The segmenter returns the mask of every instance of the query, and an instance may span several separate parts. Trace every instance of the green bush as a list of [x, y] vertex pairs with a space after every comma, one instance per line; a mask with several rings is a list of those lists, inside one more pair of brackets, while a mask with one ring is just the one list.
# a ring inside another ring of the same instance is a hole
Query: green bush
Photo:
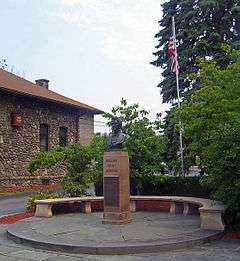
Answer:
[[62, 198], [64, 195], [51, 190], [46, 190], [48, 191], [44, 191], [38, 192], [38, 193], [34, 195], [29, 197], [27, 201], [26, 207], [28, 211], [35, 211], [36, 205], [34, 202], [35, 200], [48, 199], [58, 198]]
[[92, 181], [92, 177], [93, 173], [92, 168], [92, 152], [90, 147], [88, 146], [84, 146], [78, 145], [69, 156], [68, 159], [68, 175], [64, 178], [63, 183], [63, 187], [65, 191], [69, 196], [73, 197], [82, 196], [85, 191], [89, 185]]
[[186, 177], [176, 176], [178, 177], [172, 176], [155, 176], [151, 175], [151, 176], [144, 177], [144, 180], [142, 180], [142, 186], [140, 190], [140, 194], [145, 195], [165, 195], [188, 196], [208, 198], [210, 197], [210, 189], [201, 185], [200, 180], [202, 179], [199, 177]]
[[[144, 195], [157, 195], [162, 196], [166, 195], [181, 196], [189, 196], [206, 198], [210, 198], [211, 190], [207, 187], [202, 185], [200, 181], [202, 179], [199, 177], [195, 177], [165, 176], [161, 175], [157, 176], [153, 175], [147, 175], [149, 176], [144, 175], [144, 176], [131, 177], [131, 195], [137, 195], [135, 194]], [[102, 188], [103, 184], [102, 185], [102, 180], [98, 180], [98, 181], [95, 185], [96, 190], [96, 194], [100, 196], [103, 192]], [[141, 186], [138, 185], [141, 184]]]
[[201, 158], [200, 165], [208, 175], [203, 177], [202, 184], [212, 188], [214, 198], [221, 201], [228, 207], [232, 214], [232, 219], [236, 226], [240, 226], [240, 130], [240, 50], [233, 50], [228, 46], [224, 46], [224, 50], [227, 50], [233, 60], [231, 64], [224, 69], [220, 69], [216, 64], [208, 60], [200, 59], [200, 74], [197, 75], [200, 81], [201, 87], [195, 94], [181, 104], [181, 109], [176, 110], [174, 119], [176, 128], [178, 128], [179, 117], [181, 118], [182, 126], [184, 130], [184, 138], [189, 141], [185, 149], [185, 155], [192, 160], [197, 155]]
[[92, 182], [95, 168], [94, 161], [94, 152], [95, 152], [91, 146], [85, 146], [78, 144], [72, 144], [63, 148], [60, 147], [54, 150], [42, 153], [38, 153], [35, 158], [35, 159], [30, 162], [27, 169], [31, 173], [41, 168], [49, 168], [56, 164], [56, 163], [60, 161], [64, 162], [67, 166], [68, 170], [68, 175], [64, 178], [63, 183], [63, 187], [67, 195], [73, 197], [77, 196], [81, 196]]

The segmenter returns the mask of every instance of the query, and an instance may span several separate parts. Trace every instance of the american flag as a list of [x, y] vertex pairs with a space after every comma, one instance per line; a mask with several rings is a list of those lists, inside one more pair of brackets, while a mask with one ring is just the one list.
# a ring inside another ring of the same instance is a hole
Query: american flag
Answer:
[[178, 72], [178, 61], [177, 52], [174, 45], [174, 41], [171, 37], [168, 43], [168, 55], [170, 56], [171, 60], [171, 71], [174, 73]]

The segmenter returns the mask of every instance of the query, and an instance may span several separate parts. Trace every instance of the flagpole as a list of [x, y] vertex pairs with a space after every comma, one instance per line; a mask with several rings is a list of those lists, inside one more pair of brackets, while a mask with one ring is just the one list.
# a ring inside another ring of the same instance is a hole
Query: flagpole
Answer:
[[[185, 176], [184, 169], [183, 149], [182, 129], [182, 127], [181, 120], [179, 120], [180, 129], [179, 133], [180, 147], [181, 167], [181, 172], [182, 176]], [[176, 82], [177, 92], [178, 108], [180, 109], [181, 106], [180, 101], [179, 81], [179, 74], [178, 63], [177, 61], [176, 68]], [[175, 53], [177, 59], [177, 52], [176, 39], [175, 24], [175, 20], [173, 15], [172, 18], [172, 26], [173, 38]]]

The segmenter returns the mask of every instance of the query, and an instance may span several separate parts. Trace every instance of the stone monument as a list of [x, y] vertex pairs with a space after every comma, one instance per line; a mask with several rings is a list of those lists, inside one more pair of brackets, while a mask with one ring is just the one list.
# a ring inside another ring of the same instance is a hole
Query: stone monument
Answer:
[[122, 132], [122, 123], [120, 119], [116, 117], [113, 117], [111, 122], [112, 128], [112, 132], [108, 138], [108, 150], [104, 154], [103, 170], [104, 202], [104, 208], [103, 221], [101, 221], [105, 224], [125, 224], [131, 222], [130, 209], [130, 193], [129, 170], [129, 160], [128, 153], [122, 149], [123, 145], [123, 142], [127, 139], [127, 135]]

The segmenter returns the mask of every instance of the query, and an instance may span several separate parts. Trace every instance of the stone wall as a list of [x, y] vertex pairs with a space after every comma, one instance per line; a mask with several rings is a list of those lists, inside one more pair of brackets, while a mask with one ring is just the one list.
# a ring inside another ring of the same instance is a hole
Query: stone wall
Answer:
[[81, 144], [86, 145], [84, 144], [89, 144], [94, 133], [94, 120], [93, 115], [81, 113], [79, 119], [79, 139]]
[[[38, 171], [31, 175], [26, 171], [26, 167], [31, 160], [33, 159], [35, 154], [40, 150], [39, 145], [39, 136], [40, 124], [47, 124], [49, 127], [49, 149], [56, 148], [59, 144], [59, 127], [68, 127], [68, 143], [74, 143], [79, 141], [83, 144], [89, 143], [92, 137], [93, 131], [93, 115], [89, 115], [80, 111], [79, 109], [75, 109], [68, 106], [60, 105], [37, 100], [29, 97], [26, 97], [0, 92], [0, 186], [9, 186], [15, 184], [20, 184], [32, 182], [35, 183], [41, 183], [44, 177], [51, 177], [52, 180], [60, 180], [66, 173], [66, 167], [63, 163], [47, 171]], [[13, 128], [11, 125], [11, 113], [14, 112], [18, 113], [22, 116], [23, 122], [23, 126], [19, 128]]]

